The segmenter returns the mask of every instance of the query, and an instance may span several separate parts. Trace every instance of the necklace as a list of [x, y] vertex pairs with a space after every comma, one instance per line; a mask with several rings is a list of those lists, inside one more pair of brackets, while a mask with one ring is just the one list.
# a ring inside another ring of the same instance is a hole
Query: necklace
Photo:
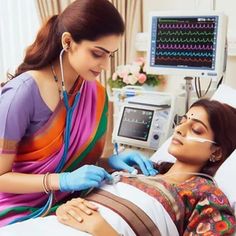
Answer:
[[53, 64], [50, 64], [52, 74], [53, 74], [54, 81], [56, 82], [58, 90], [59, 96], [61, 99], [62, 97], [62, 91], [58, 82], [58, 78], [55, 71]]

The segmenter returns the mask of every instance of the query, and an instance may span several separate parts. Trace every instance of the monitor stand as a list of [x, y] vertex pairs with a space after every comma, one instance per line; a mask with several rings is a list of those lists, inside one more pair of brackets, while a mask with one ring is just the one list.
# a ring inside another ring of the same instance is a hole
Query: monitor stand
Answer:
[[190, 95], [192, 88], [192, 83], [193, 77], [184, 77], [184, 78], [186, 81], [185, 86], [186, 94], [185, 109], [186, 114], [189, 108], [190, 99]]

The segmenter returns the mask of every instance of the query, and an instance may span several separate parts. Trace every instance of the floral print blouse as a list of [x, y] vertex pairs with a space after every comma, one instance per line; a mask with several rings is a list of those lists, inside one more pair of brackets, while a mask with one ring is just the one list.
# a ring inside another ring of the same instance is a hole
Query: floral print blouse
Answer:
[[171, 184], [159, 178], [148, 178], [144, 177], [134, 178], [129, 178], [123, 177], [122, 181], [135, 187], [145, 192], [159, 201], [164, 207], [174, 222], [178, 230], [180, 235], [187, 236], [202, 235], [206, 236], [231, 235], [235, 232], [236, 222], [235, 216], [226, 196], [224, 194], [211, 180], [198, 176], [194, 176], [180, 184]]

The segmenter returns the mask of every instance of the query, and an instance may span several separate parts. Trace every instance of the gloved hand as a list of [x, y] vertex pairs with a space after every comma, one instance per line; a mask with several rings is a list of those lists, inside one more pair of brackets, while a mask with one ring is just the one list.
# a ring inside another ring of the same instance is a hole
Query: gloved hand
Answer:
[[131, 173], [132, 172], [133, 172], [135, 168], [133, 167], [132, 166], [137, 164], [140, 168], [143, 174], [147, 176], [151, 175], [152, 176], [156, 175], [159, 172], [153, 168], [153, 165], [151, 161], [140, 153], [135, 151], [129, 152], [124, 151], [117, 155], [112, 155], [108, 160], [109, 165], [114, 169], [119, 170], [126, 170]]
[[85, 165], [81, 167], [72, 172], [64, 172], [59, 174], [59, 187], [60, 191], [64, 192], [69, 191], [78, 191], [86, 189], [93, 187], [98, 187], [101, 185], [102, 181], [107, 179], [108, 181], [112, 181], [112, 176], [106, 172], [103, 168], [97, 166], [91, 165]]

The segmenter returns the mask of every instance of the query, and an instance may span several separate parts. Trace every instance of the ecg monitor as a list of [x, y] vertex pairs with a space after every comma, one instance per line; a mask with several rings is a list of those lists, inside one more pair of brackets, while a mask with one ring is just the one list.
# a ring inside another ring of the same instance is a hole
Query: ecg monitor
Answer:
[[148, 73], [174, 75], [194, 76], [205, 77], [218, 78], [223, 75], [225, 57], [227, 24], [226, 15], [212, 11], [208, 12], [181, 12], [169, 11], [167, 12], [151, 12], [149, 23], [148, 42], [147, 69]]
[[170, 110], [170, 106], [161, 107], [157, 107], [146, 105], [131, 104], [127, 103], [121, 109], [117, 124], [115, 128], [115, 135], [114, 139], [117, 143], [122, 144], [156, 150], [159, 146], [160, 142], [162, 142], [166, 137]]
[[140, 140], [144, 141], [148, 141], [147, 140], [151, 125], [154, 111], [146, 109], [130, 107], [124, 107], [123, 113], [122, 116], [122, 121], [119, 128], [118, 132], [118, 136]]

